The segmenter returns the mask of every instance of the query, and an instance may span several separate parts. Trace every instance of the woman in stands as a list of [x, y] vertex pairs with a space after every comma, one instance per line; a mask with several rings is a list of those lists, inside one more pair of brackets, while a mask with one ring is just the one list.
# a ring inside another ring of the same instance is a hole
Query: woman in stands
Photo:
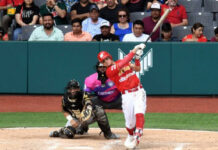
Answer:
[[38, 21], [39, 9], [34, 3], [33, 0], [24, 0], [24, 2], [16, 8], [15, 19], [17, 24], [16, 25], [16, 29], [14, 31], [13, 36], [13, 40], [18, 40], [19, 33], [20, 35], [22, 32], [21, 28], [24, 26], [33, 25], [35, 25], [37, 22]]
[[118, 23], [114, 23], [111, 28], [111, 33], [116, 35], [119, 36], [120, 40], [121, 41], [122, 41], [125, 34], [132, 33], [132, 23], [129, 22], [129, 13], [127, 9], [126, 8], [122, 8], [118, 10], [118, 15], [117, 13], [118, 19]]
[[182, 42], [207, 42], [207, 38], [203, 35], [203, 31], [204, 27], [201, 23], [195, 23], [191, 29], [192, 34], [189, 34], [185, 36], [182, 40]]

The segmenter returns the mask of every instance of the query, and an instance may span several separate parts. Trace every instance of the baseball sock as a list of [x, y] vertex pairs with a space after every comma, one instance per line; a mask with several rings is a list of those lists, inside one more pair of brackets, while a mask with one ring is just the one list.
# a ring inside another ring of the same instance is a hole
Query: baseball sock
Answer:
[[137, 140], [137, 144], [139, 144], [140, 137], [141, 137], [143, 133], [144, 121], [144, 114], [140, 113], [138, 114], [136, 114], [136, 128], [134, 133], [134, 137], [135, 136]]
[[130, 129], [126, 127], [127, 132], [128, 130], [129, 135], [133, 135], [135, 128]]

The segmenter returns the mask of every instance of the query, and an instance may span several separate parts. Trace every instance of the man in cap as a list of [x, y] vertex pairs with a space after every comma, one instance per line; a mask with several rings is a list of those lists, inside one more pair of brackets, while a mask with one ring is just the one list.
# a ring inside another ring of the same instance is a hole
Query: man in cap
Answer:
[[[152, 31], [154, 27], [157, 23], [159, 20], [161, 16], [161, 7], [159, 3], [153, 3], [151, 6], [151, 16], [146, 17], [143, 19], [144, 27], [144, 32], [149, 35]], [[158, 28], [153, 34], [151, 37], [152, 42], [153, 41], [155, 41], [159, 38], [160, 34], [160, 28]]]
[[111, 28], [110, 23], [109, 21], [102, 21], [100, 26], [101, 32], [101, 34], [98, 34], [93, 37], [92, 41], [119, 41], [119, 37], [116, 35], [110, 33]]
[[92, 36], [93, 38], [96, 34], [100, 34], [101, 32], [100, 28], [101, 22], [106, 21], [106, 20], [101, 18], [100, 16], [99, 18], [99, 7], [98, 9], [97, 5], [93, 4], [90, 6], [89, 17], [82, 22], [82, 30], [90, 33]]

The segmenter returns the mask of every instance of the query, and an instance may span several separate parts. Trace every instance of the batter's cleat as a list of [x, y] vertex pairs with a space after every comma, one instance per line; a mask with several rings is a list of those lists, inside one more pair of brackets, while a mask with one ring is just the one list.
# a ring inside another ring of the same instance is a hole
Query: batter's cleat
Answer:
[[133, 148], [132, 144], [133, 146], [132, 142], [135, 140], [133, 135], [128, 135], [124, 143], [124, 146], [128, 149], [132, 149]]
[[120, 136], [111, 132], [109, 135], [105, 135], [104, 133], [104, 137], [107, 139], [119, 139], [120, 137]]
[[59, 132], [57, 131], [52, 131], [51, 133], [50, 131], [49, 137], [59, 137]]

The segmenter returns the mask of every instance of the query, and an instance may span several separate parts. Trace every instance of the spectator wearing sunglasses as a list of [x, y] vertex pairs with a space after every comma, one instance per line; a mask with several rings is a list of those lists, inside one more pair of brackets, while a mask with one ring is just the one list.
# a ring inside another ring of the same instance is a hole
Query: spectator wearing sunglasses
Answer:
[[126, 8], [123, 8], [119, 9], [117, 14], [118, 18], [118, 23], [114, 23], [111, 28], [111, 33], [116, 35], [119, 36], [120, 40], [121, 41], [122, 41], [124, 36], [129, 33], [132, 33], [132, 24], [133, 23], [129, 22], [129, 14], [127, 9]]

